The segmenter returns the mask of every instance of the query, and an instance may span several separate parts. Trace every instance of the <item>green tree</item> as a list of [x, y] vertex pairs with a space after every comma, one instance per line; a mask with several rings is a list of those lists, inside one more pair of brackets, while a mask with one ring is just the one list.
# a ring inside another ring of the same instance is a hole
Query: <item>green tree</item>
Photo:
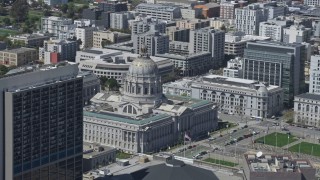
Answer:
[[0, 65], [0, 76], [4, 75], [9, 71], [8, 67], [4, 66], [5, 65]]
[[66, 4], [62, 4], [60, 8], [61, 12], [62, 10], [62, 13], [66, 14], [64, 13], [67, 13], [68, 9], [68, 5]]
[[0, 15], [2, 16], [6, 16], [8, 13], [6, 9], [4, 7], [0, 6]]
[[224, 24], [222, 24], [222, 27], [221, 25], [220, 30], [225, 31], [226, 31], [226, 28]]
[[110, 80], [109, 78], [105, 84], [106, 87], [110, 90], [114, 90], [118, 91], [119, 87], [120, 87], [116, 79], [110, 78]]
[[3, 23], [7, 26], [11, 25], [11, 21], [10, 18], [6, 17], [3, 19]]
[[27, 2], [27, 0], [16, 0], [13, 4], [10, 11], [10, 15], [18, 21], [16, 22], [21, 22], [27, 19], [29, 10], [29, 6]]
[[284, 113], [284, 117], [287, 123], [293, 123], [294, 121], [294, 111], [293, 110], [289, 110]]

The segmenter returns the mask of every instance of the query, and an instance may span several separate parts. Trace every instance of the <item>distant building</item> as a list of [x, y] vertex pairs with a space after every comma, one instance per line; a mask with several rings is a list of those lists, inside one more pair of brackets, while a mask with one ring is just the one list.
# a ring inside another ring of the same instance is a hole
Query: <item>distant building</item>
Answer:
[[83, 152], [84, 150], [83, 157], [83, 171], [86, 172], [88, 171], [97, 169], [103, 166], [106, 166], [116, 161], [116, 149], [111, 147], [99, 145], [100, 144], [90, 143], [84, 143], [84, 145]]
[[202, 11], [202, 16], [205, 18], [219, 17], [220, 15], [220, 5], [216, 3], [206, 3], [208, 4], [200, 5], [196, 5], [195, 4], [194, 9], [201, 9]]
[[181, 28], [193, 30], [204, 28], [209, 26], [210, 25], [210, 21], [208, 20], [194, 19], [190, 20], [186, 19], [188, 20], [180, 20], [176, 21], [176, 27]]
[[225, 36], [225, 32], [220, 30], [207, 28], [201, 28], [203, 29], [198, 29], [190, 31], [190, 44], [189, 48], [190, 53], [209, 52], [211, 53], [212, 60], [212, 64], [211, 68], [216, 67], [221, 67], [223, 63], [224, 59], [224, 52]]
[[154, 29], [160, 32], [161, 33], [166, 33], [166, 23], [157, 19], [155, 20], [151, 18], [143, 18], [142, 20], [134, 21], [132, 23], [132, 28], [131, 26], [132, 31], [132, 35], [137, 34], [144, 33], [150, 30], [150, 29]]
[[302, 25], [293, 25], [287, 28], [284, 28], [283, 33], [283, 42], [288, 43], [296, 43], [309, 42], [312, 32], [310, 28], [306, 28]]
[[190, 79], [184, 78], [185, 79], [180, 79], [173, 82], [164, 83], [162, 86], [163, 90], [163, 94], [165, 94], [181, 96], [191, 97], [192, 95], [191, 85], [193, 81], [194, 80]]
[[80, 28], [78, 27], [87, 27], [92, 26], [93, 22], [93, 20], [89, 19], [76, 19], [75, 18], [74, 23], [76, 26], [76, 27]]
[[89, 48], [93, 47], [93, 31], [97, 28], [91, 27], [77, 27], [75, 30], [75, 35], [78, 41], [79, 39], [81, 40], [80, 49]]
[[152, 29], [147, 32], [142, 34], [134, 34], [132, 37], [134, 52], [134, 53], [139, 54], [141, 53], [141, 49], [144, 45], [147, 49], [147, 54], [150, 56], [154, 56], [155, 54], [159, 54], [168, 53], [169, 51], [169, 37], [168, 35], [159, 33], [159, 31], [153, 30]]
[[41, 31], [44, 33], [49, 33], [53, 35], [53, 36], [63, 40], [65, 40], [69, 38], [73, 38], [74, 34], [75, 26], [72, 19], [65, 18], [61, 17], [50, 16], [48, 17], [42, 17], [41, 20]]
[[283, 30], [285, 27], [283, 24], [282, 26], [275, 23], [267, 22], [262, 22], [260, 23], [259, 32], [259, 36], [270, 37], [272, 40], [281, 42], [283, 37]]
[[188, 42], [174, 41], [170, 41], [169, 44], [169, 53], [171, 54], [186, 55], [190, 54], [189, 49], [190, 43]]
[[180, 69], [180, 71], [181, 71], [179, 75], [184, 76], [193, 76], [200, 75], [206, 73], [211, 69], [213, 65], [211, 53], [209, 52], [200, 52], [198, 53], [194, 53], [186, 55], [178, 54], [167, 54], [169, 53], [161, 54], [156, 54], [157, 57], [167, 58], [171, 60], [173, 63], [175, 68]]
[[42, 47], [45, 40], [49, 40], [50, 37], [46, 36], [43, 36], [35, 34], [22, 34], [18, 35], [12, 36], [7, 37], [13, 42], [17, 41], [22, 42], [24, 43], [26, 47], [32, 47], [36, 48], [37, 47]]
[[43, 48], [39, 48], [39, 59], [43, 61], [46, 64], [55, 64], [60, 62], [61, 61], [68, 61], [75, 62], [76, 51], [78, 50], [78, 45], [77, 41], [56, 40], [49, 40], [44, 42], [44, 44]]
[[226, 33], [225, 36], [225, 42], [224, 51], [225, 55], [230, 55], [234, 57], [243, 57], [247, 42], [252, 42], [260, 40], [269, 40], [270, 38], [271, 37], [266, 37], [250, 35], [244, 35], [241, 33], [235, 32], [237, 33]]
[[[110, 13], [112, 12], [107, 11], [107, 12], [94, 8], [95, 9], [91, 9], [87, 8], [89, 9], [84, 9], [82, 13], [82, 18], [91, 20], [93, 25], [94, 23], [96, 27], [97, 26], [101, 26], [105, 28], [109, 28], [110, 26]], [[75, 21], [77, 21], [76, 19]]]
[[225, 68], [223, 68], [223, 76], [225, 77], [238, 78], [242, 78], [243, 74], [242, 69], [243, 63], [243, 59], [239, 57], [234, 58], [236, 59], [232, 59], [227, 62], [227, 67]]
[[319, 6], [320, 4], [320, 0], [304, 0], [304, 4], [310, 6]]
[[320, 94], [308, 93], [303, 93], [305, 94], [300, 94], [294, 97], [294, 123], [304, 126], [320, 127], [320, 105], [319, 107], [320, 101]]
[[[91, 72], [100, 77], [112, 78], [118, 81], [119, 85], [123, 83], [123, 79], [128, 71], [130, 65], [134, 59], [140, 56], [140, 55], [128, 52], [124, 52], [116, 50], [93, 48], [92, 49], [80, 51], [77, 52], [76, 60], [79, 64], [79, 70], [85, 72]], [[168, 76], [172, 73], [174, 68], [173, 64], [170, 59], [151, 56], [151, 58], [157, 65], [159, 70], [159, 74], [160, 74], [162, 78], [166, 78]]]
[[259, 41], [255, 42], [248, 42], [245, 51], [243, 65], [243, 78], [246, 79], [256, 80], [270, 84], [282, 87], [284, 90], [284, 102], [286, 106], [292, 107], [293, 105], [294, 96], [303, 93], [305, 90], [305, 82], [304, 71], [306, 55], [305, 46], [301, 44], [286, 44], [278, 42]]
[[202, 10], [201, 9], [197, 9], [196, 7], [196, 9], [188, 8], [182, 8], [181, 11], [182, 18], [186, 19], [190, 19], [199, 18], [201, 15], [202, 14]]
[[7, 66], [23, 66], [36, 61], [39, 60], [39, 55], [37, 50], [32, 48], [28, 48], [23, 47], [14, 49], [6, 50], [1, 50], [0, 53], [0, 64]]
[[251, 4], [247, 6], [242, 8], [236, 8], [235, 11], [235, 26], [238, 31], [241, 31], [248, 35], [258, 35], [259, 33], [259, 26], [260, 22], [266, 21], [268, 18], [268, 12], [266, 9], [262, 8], [257, 4]]
[[139, 13], [144, 14], [148, 16], [156, 19], [165, 20], [172, 20], [176, 19], [181, 18], [181, 13], [180, 8], [176, 6], [172, 6], [161, 4], [150, 4], [142, 3], [138, 5], [137, 5], [135, 10]]
[[221, 2], [220, 5], [220, 18], [223, 19], [234, 19], [235, 17], [235, 8], [239, 8], [240, 7], [240, 3], [239, 5], [238, 1], [224, 1], [226, 2]]
[[63, 4], [67, 4], [69, 2], [66, 0], [45, 0], [42, 2], [50, 6], [54, 6]]
[[114, 12], [116, 13], [111, 13], [110, 16], [110, 28], [122, 30], [128, 29], [129, 28], [128, 21], [129, 19], [133, 19], [133, 14], [132, 14], [129, 12]]
[[93, 47], [98, 48], [103, 48], [103, 45], [107, 45], [111, 43], [118, 43], [128, 41], [131, 39], [131, 35], [129, 34], [122, 33], [118, 32], [106, 31], [94, 31], [93, 34]]
[[173, 26], [171, 26], [166, 28], [166, 33], [169, 37], [170, 42], [171, 41], [174, 41], [189, 42], [190, 30], [189, 28], [185, 29], [187, 28], [180, 28]]
[[104, 2], [99, 2], [98, 4], [98, 8], [103, 11], [106, 12], [115, 12], [128, 11], [127, 3], [124, 3], [116, 1], [106, 1]]
[[310, 71], [309, 91], [309, 93], [318, 94], [320, 95], [320, 55], [313, 55], [315, 56], [311, 56]]
[[255, 154], [244, 154], [244, 172], [246, 177], [251, 180], [269, 179], [278, 180], [313, 180], [317, 178], [315, 178], [316, 170], [308, 159], [293, 159], [293, 157], [289, 155], [265, 154], [264, 154], [259, 157]]

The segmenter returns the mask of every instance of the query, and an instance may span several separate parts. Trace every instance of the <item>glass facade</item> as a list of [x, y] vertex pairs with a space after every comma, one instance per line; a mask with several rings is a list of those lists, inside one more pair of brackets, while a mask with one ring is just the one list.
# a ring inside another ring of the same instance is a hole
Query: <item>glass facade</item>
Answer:
[[82, 107], [82, 97], [83, 81], [81, 77], [69, 80], [46, 84], [48, 85], [13, 92], [13, 144], [13, 175], [15, 180], [42, 180], [82, 179], [82, 156], [83, 144], [82, 140], [83, 126], [82, 120], [83, 116]]

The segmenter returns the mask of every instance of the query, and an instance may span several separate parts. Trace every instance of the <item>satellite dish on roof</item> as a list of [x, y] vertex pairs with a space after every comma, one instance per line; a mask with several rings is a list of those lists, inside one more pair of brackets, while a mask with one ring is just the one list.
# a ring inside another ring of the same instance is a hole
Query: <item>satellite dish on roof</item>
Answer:
[[258, 151], [256, 155], [258, 158], [262, 156], [263, 153], [260, 151], [259, 152]]

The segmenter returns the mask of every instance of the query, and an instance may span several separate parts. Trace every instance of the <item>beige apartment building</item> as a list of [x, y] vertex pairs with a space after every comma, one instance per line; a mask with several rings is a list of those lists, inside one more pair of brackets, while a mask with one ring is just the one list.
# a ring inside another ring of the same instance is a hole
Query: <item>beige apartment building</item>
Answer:
[[208, 20], [192, 19], [188, 20], [184, 20], [176, 21], [176, 27], [181, 28], [188, 29], [192, 30], [199, 29], [206, 27], [208, 27], [210, 25], [210, 21]]
[[28, 48], [23, 47], [19, 48], [7, 50], [4, 50], [0, 51], [0, 64], [2, 64], [8, 66], [22, 66], [39, 59], [39, 55], [37, 50], [32, 48]]
[[103, 46], [102, 42], [105, 41], [105, 45], [109, 43], [118, 43], [128, 41], [131, 39], [131, 34], [127, 34], [118, 32], [106, 31], [94, 31], [93, 34], [93, 47], [98, 48], [103, 48]]

